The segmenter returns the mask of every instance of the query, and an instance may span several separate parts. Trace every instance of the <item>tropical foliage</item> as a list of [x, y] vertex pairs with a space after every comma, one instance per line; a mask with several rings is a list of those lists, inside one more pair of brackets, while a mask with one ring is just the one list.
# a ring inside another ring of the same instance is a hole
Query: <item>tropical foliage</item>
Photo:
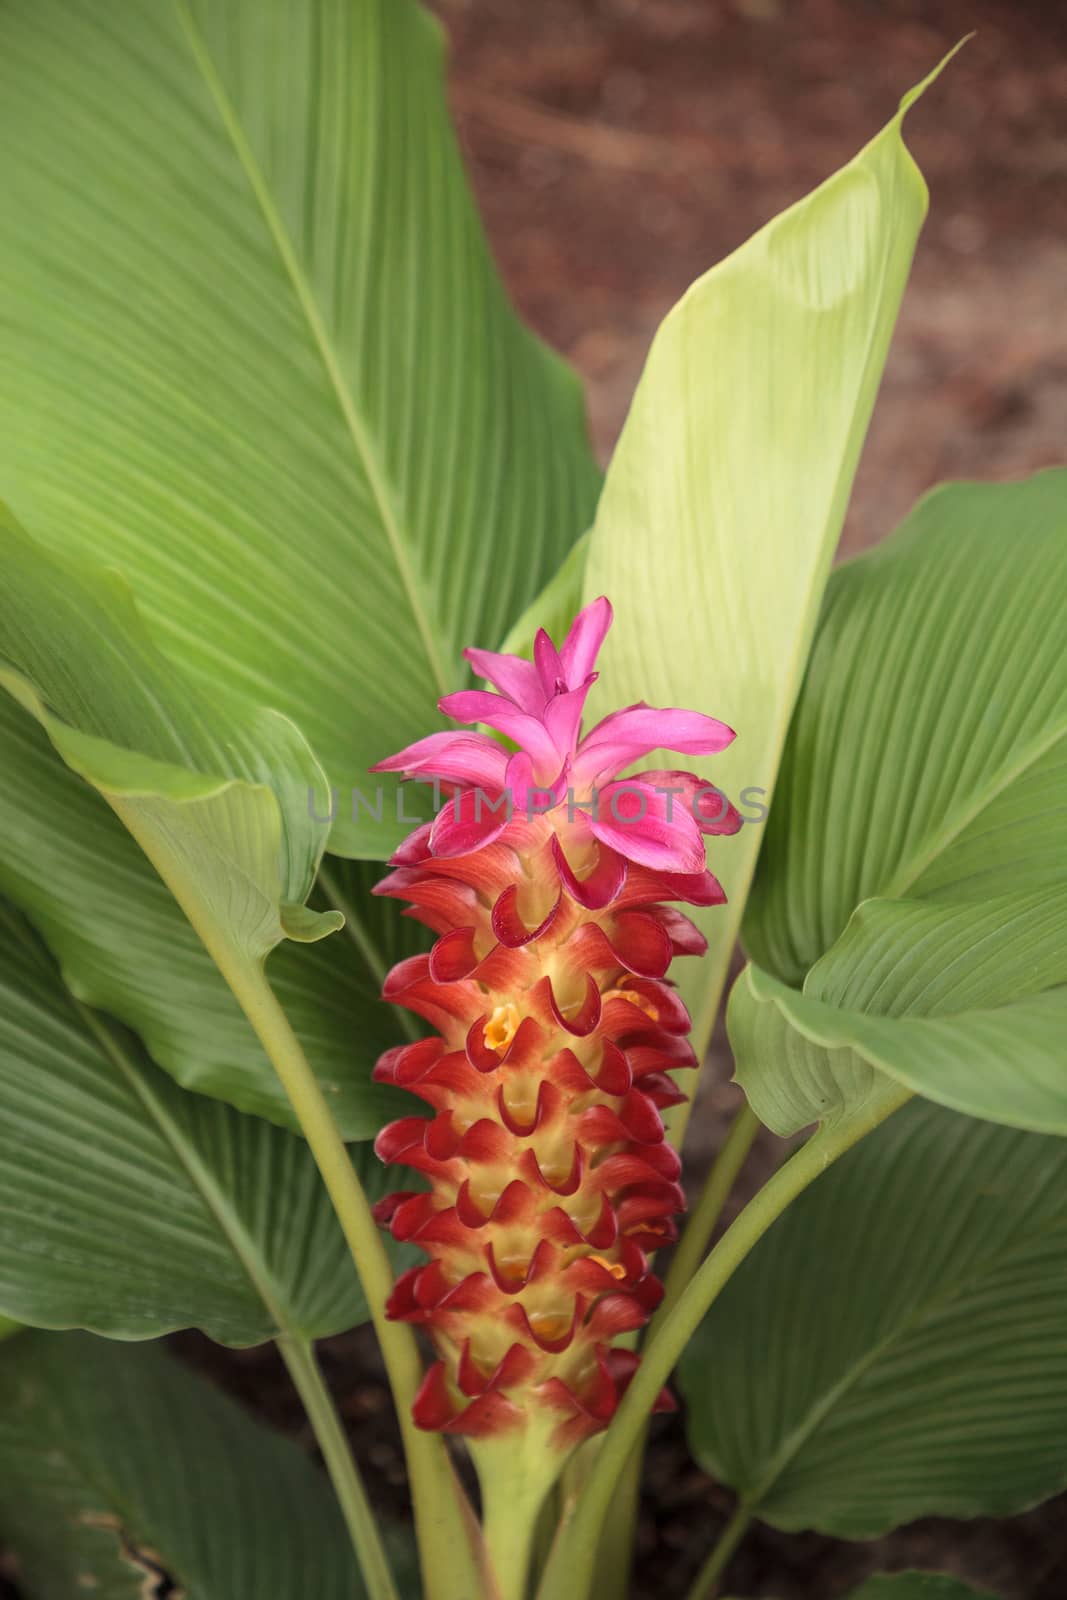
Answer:
[[[0, 1526], [24, 1598], [292, 1600], [612, 1600], [625, 1595], [641, 1445], [652, 1410], [683, 1402], [692, 1455], [738, 1499], [690, 1594], [712, 1596], [751, 1520], [868, 1540], [916, 1517], [1016, 1513], [1067, 1486], [1067, 1061], [1067, 472], [934, 491], [879, 548], [829, 572], [927, 200], [904, 140], [902, 109], [848, 165], [695, 283], [661, 325], [604, 482], [589, 449], [577, 379], [517, 321], [494, 272], [446, 115], [441, 31], [414, 0], [8, 1], [0, 13], [0, 110], [8, 188], [0, 246], [6, 353], [0, 371], [0, 1191]], [[316, 1359], [315, 1340], [372, 1322], [406, 1451], [414, 1531], [382, 1523]], [[190, 1327], [234, 1348], [277, 1341], [330, 1477], [151, 1341]], [[738, 936], [748, 959], [726, 1008], [743, 1107], [676, 1247], [690, 1070], [705, 1053]], [[874, 1576], [852, 1600], [993, 1600], [951, 1575]], [[710, 1249], [721, 1212], [756, 1136], [796, 1141]], [[475, 1515], [455, 1468], [469, 1449], [481, 1482]]]

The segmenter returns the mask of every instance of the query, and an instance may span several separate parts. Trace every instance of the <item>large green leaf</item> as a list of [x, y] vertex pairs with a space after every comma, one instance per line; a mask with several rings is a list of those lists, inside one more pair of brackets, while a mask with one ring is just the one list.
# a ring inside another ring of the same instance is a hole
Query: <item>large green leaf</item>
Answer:
[[[902, 116], [914, 93], [882, 133], [813, 194], [781, 215], [692, 287], [658, 331], [608, 475], [592, 535], [584, 593], [610, 595], [618, 618], [605, 652], [599, 706], [643, 700], [713, 712], [738, 730], [730, 751], [696, 767], [738, 800], [746, 789], [758, 791], [744, 809], [753, 818], [771, 787], [927, 199], [924, 183], [901, 139]], [[711, 850], [711, 861], [733, 904], [703, 917], [711, 957], [681, 979], [701, 1040], [710, 1028], [763, 829], [755, 821]]]
[[[0, 694], [0, 890], [26, 910], [60, 962], [67, 985], [83, 1002], [114, 1014], [140, 1034], [153, 1058], [182, 1084], [286, 1125], [295, 1125], [291, 1107], [258, 1040], [201, 941], [150, 863], [100, 795], [64, 765], [35, 720], [7, 697]], [[391, 961], [417, 947], [424, 930], [397, 915], [393, 903], [371, 898], [368, 889], [381, 868], [358, 863], [339, 863], [348, 888], [345, 931], [337, 937], [305, 945], [285, 940], [268, 959], [269, 978], [314, 1067], [343, 1136], [354, 1140], [372, 1137], [386, 1119], [411, 1107], [408, 1098], [370, 1080], [377, 1054], [401, 1037], [396, 1011], [378, 999], [382, 973]]]
[[730, 1025], [741, 1079], [759, 1115], [779, 1132], [791, 1132], [864, 1091], [875, 1069], [946, 1105], [1014, 1125], [1067, 1134], [1067, 671], [1060, 640], [1067, 601], [1067, 472], [1054, 472], [1005, 486], [959, 485], [930, 495], [887, 544], [835, 573], [793, 729], [743, 934], [755, 960], [731, 998]]
[[[23, 1322], [53, 1328], [88, 1327], [113, 1337], [140, 1339], [196, 1325], [221, 1342], [251, 1345], [283, 1332], [318, 1336], [364, 1321], [368, 1313], [339, 1228], [305, 1143], [282, 1129], [180, 1088], [149, 1062], [132, 1039], [73, 999], [24, 920], [0, 906], [0, 1310]], [[384, 1171], [366, 1144], [352, 1152], [372, 1194], [386, 1187]]]
[[16, 1556], [18, 1580], [27, 1600], [67, 1600], [90, 1592], [108, 1600], [140, 1600], [165, 1594], [186, 1600], [358, 1600], [365, 1592], [328, 1482], [294, 1444], [271, 1433], [213, 1388], [155, 1347], [122, 1348], [82, 1335], [29, 1334], [4, 1347], [0, 1359], [0, 1535]]
[[782, 1529], [814, 1528], [846, 1538], [872, 1537], [919, 1515], [1007, 1515], [1067, 1485], [1067, 1145], [1060, 1139], [1016, 1132], [914, 1101], [846, 1155], [791, 1206], [726, 1286], [682, 1360], [681, 1382], [688, 1403], [690, 1443], [702, 1465], [736, 1489], [748, 1510]]
[[92, 552], [127, 575], [153, 630], [181, 667], [295, 718], [342, 793], [332, 847], [351, 854], [384, 854], [398, 835], [391, 790], [382, 825], [350, 822], [351, 786], [367, 789], [366, 766], [435, 724], [434, 700], [458, 682], [463, 644], [495, 644], [591, 519], [598, 485], [575, 379], [512, 316], [486, 249], [447, 119], [439, 29], [413, 0], [117, 0], [48, 6], [12, 0], [0, 14], [0, 117], [7, 183], [0, 280], [8, 321], [0, 377], [0, 488], [32, 530], [55, 547]]
[[1067, 608], [1067, 471], [1057, 469], [1011, 484], [956, 484], [927, 496], [891, 538], [833, 574], [781, 771], [761, 865], [745, 917], [744, 938], [755, 961], [785, 981], [796, 984], [843, 931], [855, 906], [872, 897], [974, 902], [1067, 882], [1067, 670], [1063, 648], [1063, 618]]
[[895, 1574], [879, 1574], [870, 1578], [851, 1594], [848, 1600], [998, 1600], [991, 1591], [977, 1589], [948, 1574], [917, 1571], [909, 1571]]
[[836, 946], [813, 967], [800, 993], [752, 965], [745, 970], [731, 995], [728, 1018], [738, 1078], [758, 1116], [778, 1133], [788, 1134], [862, 1102], [885, 1072], [911, 1090], [960, 1111], [1023, 1128], [1067, 1134], [1067, 899], [1061, 890], [962, 906], [874, 900], [862, 904]]

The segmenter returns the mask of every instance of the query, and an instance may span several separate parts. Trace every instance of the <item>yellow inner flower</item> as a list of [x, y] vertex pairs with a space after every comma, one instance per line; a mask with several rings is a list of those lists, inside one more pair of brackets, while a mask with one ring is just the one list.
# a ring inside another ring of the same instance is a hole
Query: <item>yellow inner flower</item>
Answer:
[[658, 1022], [659, 1016], [658, 1008], [646, 997], [634, 991], [620, 987], [606, 990], [601, 996], [603, 1005], [614, 999], [620, 999], [628, 1002], [645, 1012], [653, 1022]]
[[587, 1258], [601, 1266], [616, 1280], [623, 1280], [626, 1276], [626, 1269], [620, 1263], [612, 1263], [599, 1254], [593, 1253]]
[[483, 1039], [486, 1047], [502, 1054], [510, 1045], [514, 1038], [518, 1028], [520, 1019], [517, 1007], [513, 1003], [509, 1002], [495, 1008], [483, 1026]]

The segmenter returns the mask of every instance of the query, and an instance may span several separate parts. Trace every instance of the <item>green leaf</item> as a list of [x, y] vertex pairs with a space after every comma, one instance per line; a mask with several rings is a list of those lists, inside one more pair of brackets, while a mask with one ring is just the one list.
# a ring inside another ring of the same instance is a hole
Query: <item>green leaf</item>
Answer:
[[1057, 469], [1012, 484], [951, 484], [927, 496], [889, 540], [834, 573], [784, 760], [760, 870], [746, 914], [744, 937], [753, 958], [784, 981], [796, 983], [841, 934], [857, 904], [872, 897], [976, 903], [1067, 882], [1067, 676], [1061, 642], [1062, 617], [1067, 606], [1067, 471]]
[[991, 1590], [977, 1589], [950, 1575], [928, 1572], [908, 1571], [903, 1573], [874, 1575], [851, 1594], [850, 1600], [998, 1600]]
[[19, 1580], [32, 1600], [71, 1600], [74, 1595], [97, 1593], [109, 1600], [145, 1600], [146, 1596], [172, 1594], [185, 1600], [261, 1600], [267, 1594], [311, 1600], [357, 1600], [365, 1594], [341, 1517], [325, 1478], [293, 1443], [271, 1432], [156, 1346], [118, 1347], [85, 1335], [28, 1334], [4, 1349], [0, 1361], [0, 1536], [15, 1553]]
[[1067, 1011], [1067, 673], [1058, 637], [1067, 601], [1067, 472], [1049, 472], [1015, 485], [956, 485], [928, 496], [890, 541], [835, 573], [792, 732], [743, 935], [755, 961], [731, 998], [730, 1023], [742, 1082], [758, 1114], [779, 1132], [794, 1131], [860, 1092], [877, 1069], [940, 1103], [1016, 1126], [1067, 1133], [1067, 1077], [1063, 1044]]
[[[147, 636], [127, 586], [111, 572], [52, 556], [26, 535], [9, 514], [0, 514], [0, 563], [5, 581], [0, 600], [0, 684], [41, 723], [65, 763], [100, 791], [145, 851], [216, 957], [259, 962], [286, 934], [286, 907], [302, 905], [312, 885], [324, 844], [323, 829], [309, 816], [308, 793], [323, 782], [321, 770], [297, 727], [275, 711], [237, 708], [220, 696], [208, 696], [183, 677]], [[336, 929], [344, 920], [333, 912], [300, 924], [289, 935], [310, 941]]]
[[[296, 1126], [290, 1105], [258, 1040], [200, 939], [150, 863], [100, 795], [63, 764], [38, 724], [11, 699], [0, 694], [0, 889], [29, 915], [63, 968], [66, 985], [82, 1001], [119, 1018], [140, 1035], [154, 1059], [184, 1085], [288, 1126]], [[392, 903], [370, 898], [370, 885], [381, 869], [357, 863], [340, 863], [348, 882], [347, 925], [340, 937], [303, 945], [285, 940], [268, 959], [269, 978], [309, 1057], [345, 1138], [370, 1139], [388, 1118], [408, 1108], [407, 1098], [370, 1080], [377, 1054], [400, 1038], [396, 1009], [379, 1001], [381, 977], [390, 962], [424, 943], [419, 925], [398, 916]]]
[[[322, 774], [295, 725], [273, 711], [252, 712], [195, 688], [151, 642], [123, 583], [112, 575], [47, 553], [9, 520], [0, 519], [0, 563], [7, 577], [0, 599], [0, 684], [38, 721], [69, 769], [95, 786], [150, 860], [230, 986], [256, 987], [266, 955], [283, 939], [313, 942], [345, 922], [340, 912], [305, 909], [326, 834], [309, 813], [308, 789]], [[179, 1079], [284, 1123], [292, 1119], [281, 1085], [220, 985], [211, 985], [186, 933], [85, 796], [62, 784], [16, 718], [4, 717], [5, 745], [20, 749], [4, 803], [13, 834], [1, 850], [0, 882], [40, 923], [82, 999], [106, 1007], [140, 1031]], [[339, 1101], [347, 1134], [373, 1132], [390, 1103], [369, 1081], [372, 1049], [396, 1038], [396, 1025], [375, 1000], [381, 972], [367, 969], [367, 948], [359, 951], [362, 975], [348, 950], [281, 961], [281, 987], [312, 1045], [328, 1040], [320, 1065], [327, 1095]], [[351, 1047], [357, 1019], [374, 1009], [364, 1049]], [[197, 1047], [218, 1013], [224, 1025], [200, 1058]], [[145, 904], [154, 907], [142, 926], [139, 913]], [[79, 867], [67, 876], [67, 852]], [[114, 881], [115, 863], [130, 876]]]
[[[925, 185], [901, 138], [902, 115], [913, 94], [892, 121], [854, 160], [693, 285], [658, 331], [610, 469], [592, 536], [584, 594], [608, 593], [618, 612], [597, 691], [601, 707], [641, 700], [711, 712], [735, 728], [739, 737], [726, 754], [694, 766], [756, 818], [771, 788], [927, 199]], [[716, 842], [709, 862], [726, 887], [733, 909], [703, 915], [712, 964], [694, 964], [681, 980], [700, 1042], [709, 1033], [763, 829], [752, 819], [737, 837]]]
[[[184, 1092], [150, 1062], [132, 1039], [73, 999], [23, 919], [0, 903], [0, 1310], [24, 1322], [53, 1328], [88, 1327], [115, 1338], [142, 1339], [194, 1324], [224, 1344], [253, 1344], [284, 1332], [318, 1336], [348, 1328], [368, 1315], [342, 1236], [306, 1144], [289, 1133], [205, 1097]], [[366, 1144], [351, 1151], [372, 1195], [388, 1188], [385, 1171]]]
[[591, 530], [579, 539], [561, 566], [510, 629], [500, 648], [505, 652], [533, 659], [534, 643], [539, 630], [543, 627], [554, 641], [561, 642], [581, 607], [591, 538]]
[[737, 1490], [749, 1511], [783, 1530], [815, 1529], [844, 1538], [871, 1538], [918, 1516], [1008, 1515], [1043, 1499], [1067, 1485], [1063, 1440], [1067, 1416], [1067, 1146], [1063, 1141], [968, 1119], [915, 1100], [865, 1139], [795, 1201], [726, 1286], [685, 1354], [679, 1374], [688, 1405], [690, 1444], [700, 1464]]
[[17, 0], [0, 17], [0, 119], [8, 190], [0, 278], [11, 329], [0, 380], [0, 486], [27, 525], [50, 545], [114, 565], [128, 578], [156, 639], [197, 681], [282, 710], [301, 726], [342, 795], [331, 848], [382, 857], [402, 835], [391, 785], [382, 823], [351, 820], [351, 787], [368, 791], [367, 766], [436, 725], [435, 698], [461, 683], [463, 644], [494, 645], [590, 521], [598, 487], [576, 378], [514, 319], [493, 268], [463, 174], [444, 99], [440, 28], [411, 0], [177, 0], [170, 5], [72, 0], [59, 12]]
[[865, 901], [836, 947], [812, 969], [801, 993], [750, 965], [730, 996], [728, 1023], [737, 1063], [737, 1076], [758, 1116], [777, 1133], [788, 1134], [863, 1102], [884, 1072], [919, 1094], [955, 1109], [1024, 1129], [1067, 1134], [1067, 1080], [1064, 1041], [1067, 1036], [1067, 896], [1060, 892], [995, 899], [984, 905], [947, 906], [910, 902]]

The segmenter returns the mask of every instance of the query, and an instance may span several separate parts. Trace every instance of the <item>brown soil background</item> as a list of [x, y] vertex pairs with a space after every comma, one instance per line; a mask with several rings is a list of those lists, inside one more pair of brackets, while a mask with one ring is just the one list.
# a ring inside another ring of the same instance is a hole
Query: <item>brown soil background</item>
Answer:
[[[930, 183], [931, 204], [841, 546], [855, 552], [887, 534], [925, 488], [952, 476], [1002, 479], [1065, 460], [1067, 404], [1067, 7], [1055, 0], [923, 3], [919, 0], [436, 0], [452, 40], [452, 99], [476, 191], [503, 275], [522, 314], [584, 375], [597, 453], [607, 460], [657, 323], [692, 280], [848, 159], [892, 114], [899, 98], [966, 32], [977, 34], [907, 121], [907, 138]], [[1063, 1600], [1067, 1593], [1067, 1496], [1009, 1522], [919, 1522], [869, 1546], [754, 1529], [729, 1568], [722, 1593], [787, 1600], [836, 1600], [870, 1572], [918, 1565], [957, 1572], [1011, 1600]], [[655, 1425], [638, 1538], [633, 1600], [680, 1600], [731, 1508], [731, 1495], [691, 1465], [680, 1418]], [[407, 1514], [402, 1461], [373, 1339], [362, 1329], [323, 1346], [324, 1361], [376, 1503], [387, 1516]], [[273, 1423], [312, 1445], [296, 1399], [272, 1349], [225, 1353], [189, 1334], [177, 1346]], [[716, 1039], [694, 1123], [693, 1182], [717, 1145], [732, 1098], [726, 1042]], [[751, 1188], [776, 1157], [758, 1149], [745, 1177]]]

